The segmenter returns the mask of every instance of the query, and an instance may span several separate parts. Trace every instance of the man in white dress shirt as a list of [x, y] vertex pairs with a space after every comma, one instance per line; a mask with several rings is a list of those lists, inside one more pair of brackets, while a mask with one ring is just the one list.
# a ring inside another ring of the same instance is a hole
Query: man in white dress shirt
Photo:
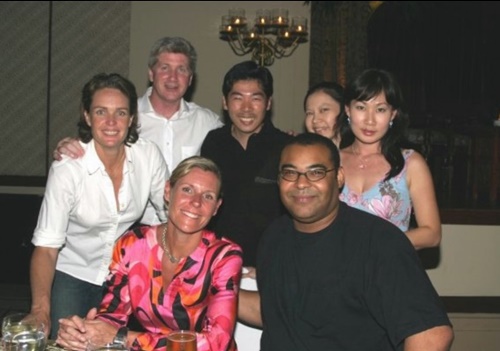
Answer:
[[[199, 154], [202, 142], [209, 131], [220, 127], [224, 125], [217, 114], [192, 102], [188, 102], [183, 98], [192, 82], [196, 67], [197, 55], [195, 49], [186, 39], [178, 37], [165, 37], [156, 41], [151, 49], [148, 64], [148, 73], [150, 85], [145, 94], [138, 99], [139, 137], [156, 142], [168, 166], [169, 170], [173, 170], [179, 162], [188, 157]], [[59, 160], [62, 153], [74, 158], [83, 156], [83, 150], [76, 139], [66, 138], [59, 142], [54, 154], [54, 158]], [[157, 224], [159, 221], [152, 207], [149, 203], [141, 222], [147, 224]]]

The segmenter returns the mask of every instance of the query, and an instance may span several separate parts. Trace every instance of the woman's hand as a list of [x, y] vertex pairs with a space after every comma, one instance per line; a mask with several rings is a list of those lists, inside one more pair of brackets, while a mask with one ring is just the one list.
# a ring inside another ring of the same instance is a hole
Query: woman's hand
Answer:
[[56, 342], [58, 344], [69, 350], [81, 351], [85, 351], [89, 343], [96, 345], [103, 345], [112, 342], [117, 332], [118, 328], [104, 321], [96, 319], [97, 310], [93, 307], [89, 312], [85, 318], [73, 316], [59, 320], [60, 326]]
[[77, 316], [70, 316], [70, 317], [61, 319], [59, 320], [60, 326], [57, 335], [56, 343], [66, 349], [73, 350], [85, 351], [88, 343], [90, 339], [90, 336], [87, 331], [85, 320]]

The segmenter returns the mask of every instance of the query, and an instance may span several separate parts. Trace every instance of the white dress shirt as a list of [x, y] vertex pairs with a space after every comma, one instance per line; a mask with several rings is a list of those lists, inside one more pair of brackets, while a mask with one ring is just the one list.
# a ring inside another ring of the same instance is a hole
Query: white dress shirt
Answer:
[[[149, 97], [152, 91], [151, 86], [143, 96], [138, 99], [138, 109], [139, 133], [142, 138], [152, 141], [157, 144], [170, 170], [173, 171], [178, 164], [183, 160], [188, 157], [200, 154], [201, 145], [209, 131], [223, 126], [219, 116], [210, 110], [199, 106], [192, 102], [187, 102], [182, 98], [180, 108], [173, 116], [168, 119], [156, 113], [151, 104]], [[154, 211], [149, 204], [144, 216], [140, 222], [147, 224], [159, 224], [158, 220], [154, 215]]]
[[78, 279], [98, 285], [102, 284], [107, 276], [114, 242], [120, 236], [135, 222], [141, 217], [149, 198], [157, 210], [157, 214], [162, 221], [166, 220], [164, 205], [164, 193], [165, 183], [169, 176], [168, 169], [160, 152], [155, 144], [146, 140], [140, 140], [126, 148], [126, 157], [123, 168], [123, 178], [118, 195], [118, 206], [116, 202], [113, 184], [95, 150], [94, 139], [87, 144], [81, 143], [85, 151], [84, 157], [74, 159], [64, 156], [62, 160], [53, 162], [50, 169], [44, 196], [32, 242], [36, 246], [61, 248], [57, 261], [56, 269]]

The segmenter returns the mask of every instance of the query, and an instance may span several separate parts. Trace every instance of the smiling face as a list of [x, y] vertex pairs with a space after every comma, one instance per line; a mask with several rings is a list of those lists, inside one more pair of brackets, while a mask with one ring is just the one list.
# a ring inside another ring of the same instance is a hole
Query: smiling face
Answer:
[[189, 64], [189, 58], [185, 55], [181, 53], [176, 53], [164, 52], [158, 55], [157, 63], [153, 67], [149, 69], [149, 78], [152, 83], [153, 89], [151, 99], [157, 99], [170, 104], [179, 103], [189, 87], [192, 81], [192, 73]]
[[[294, 224], [297, 230], [307, 233], [313, 233], [325, 228], [334, 220], [338, 211], [339, 201], [339, 188], [343, 183], [343, 170], [339, 169], [340, 170], [328, 172], [324, 178], [313, 182], [307, 179], [303, 174], [295, 181], [288, 181], [280, 177], [278, 181], [280, 192], [282, 202], [294, 219]], [[329, 157], [329, 150], [323, 145], [316, 144], [312, 145], [305, 145], [293, 144], [285, 147], [282, 152], [280, 163], [280, 170], [289, 169], [304, 173], [309, 170], [320, 169], [327, 170], [334, 169], [334, 165], [332, 161]]]
[[231, 90], [223, 100], [223, 108], [227, 110], [234, 127], [233, 131], [237, 137], [248, 137], [253, 134], [259, 132], [263, 126], [266, 113], [271, 107], [271, 98], [267, 98], [265, 93], [257, 80], [241, 80], [234, 83]]
[[322, 91], [317, 91], [309, 96], [306, 101], [305, 108], [305, 125], [308, 132], [319, 134], [333, 140], [335, 136], [335, 128], [339, 114], [340, 114], [341, 108], [340, 104], [329, 95]]
[[386, 100], [385, 93], [382, 92], [367, 101], [362, 101], [352, 100], [349, 105], [346, 105], [345, 110], [350, 119], [350, 126], [356, 138], [363, 143], [372, 144], [379, 142], [387, 132], [390, 126], [390, 122], [394, 119], [397, 112]]
[[169, 217], [169, 222], [179, 231], [186, 234], [191, 234], [200, 233], [206, 226], [210, 220], [216, 213], [222, 201], [219, 197], [220, 187], [220, 181], [214, 173], [209, 171], [205, 171], [199, 168], [193, 168], [188, 174], [177, 180], [173, 188], [168, 181], [165, 190], [165, 198], [169, 203], [169, 207], [168, 211]]
[[132, 122], [132, 117], [129, 108], [129, 100], [120, 90], [112, 88], [103, 88], [95, 92], [93, 96], [89, 111], [84, 111], [84, 116], [87, 124], [91, 127], [91, 131], [97, 150], [103, 150], [118, 149], [123, 147], [130, 126]]

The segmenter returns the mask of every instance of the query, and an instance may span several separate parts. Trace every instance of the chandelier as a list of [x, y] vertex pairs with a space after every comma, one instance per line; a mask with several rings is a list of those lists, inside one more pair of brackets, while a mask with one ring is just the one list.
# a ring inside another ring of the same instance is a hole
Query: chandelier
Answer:
[[230, 9], [228, 15], [222, 16], [222, 23], [220, 27], [220, 39], [228, 42], [231, 48], [236, 55], [241, 56], [251, 53], [252, 59], [261, 66], [271, 66], [276, 58], [289, 57], [296, 49], [300, 43], [307, 42], [307, 19], [303, 17], [293, 17], [290, 25], [288, 17], [288, 10], [284, 9], [273, 9], [272, 11], [263, 9], [257, 10], [255, 21], [253, 27], [249, 29], [245, 15], [245, 9]]

